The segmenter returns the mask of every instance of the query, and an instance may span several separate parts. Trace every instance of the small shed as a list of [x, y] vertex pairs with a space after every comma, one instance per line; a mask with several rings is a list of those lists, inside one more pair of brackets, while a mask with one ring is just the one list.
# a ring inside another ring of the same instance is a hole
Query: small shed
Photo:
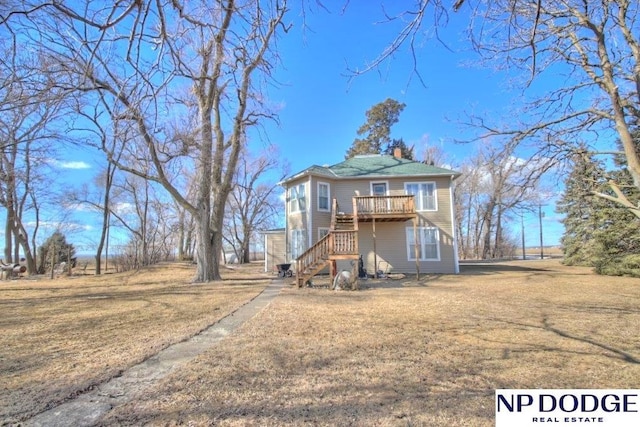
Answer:
[[260, 233], [264, 235], [265, 267], [265, 272], [273, 272], [277, 271], [276, 265], [280, 264], [287, 263], [286, 252], [286, 247], [285, 228], [277, 228], [279, 229], [265, 230]]

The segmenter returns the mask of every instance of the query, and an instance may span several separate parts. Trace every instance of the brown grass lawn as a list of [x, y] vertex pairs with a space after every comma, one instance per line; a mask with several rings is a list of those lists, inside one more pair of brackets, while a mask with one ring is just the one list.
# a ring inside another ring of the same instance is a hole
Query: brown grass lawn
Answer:
[[[221, 425], [494, 426], [494, 392], [496, 388], [637, 388], [640, 380], [640, 279], [594, 276], [589, 269], [562, 266], [554, 260], [464, 266], [462, 275], [428, 276], [416, 279], [367, 281], [363, 290], [334, 292], [324, 289], [287, 287], [269, 306], [229, 337], [130, 403], [116, 408], [103, 419], [101, 425]], [[160, 276], [146, 278], [147, 284], [133, 284], [133, 277], [123, 276], [110, 298], [98, 298], [100, 285], [64, 285], [48, 290], [13, 282], [0, 300], [3, 305], [0, 365], [4, 382], [0, 407], [11, 409], [2, 416], [15, 418], [42, 409], [42, 403], [29, 405], [23, 400], [58, 401], [109, 376], [146, 355], [199, 329], [188, 321], [158, 320], [162, 313], [189, 311], [202, 305], [203, 293], [213, 299], [230, 292], [239, 299], [224, 306], [215, 300], [209, 305], [222, 313], [261, 288], [254, 284], [237, 285], [230, 283], [202, 286], [180, 285], [173, 291], [181, 304], [163, 294]], [[104, 319], [94, 310], [85, 309], [80, 322], [68, 310], [92, 304], [110, 304], [117, 320], [96, 328]], [[145, 287], [158, 287], [154, 295], [137, 297]], [[193, 315], [203, 326], [216, 316]], [[101, 292], [112, 286], [104, 283]]]
[[53, 280], [46, 278], [0, 281], [0, 419], [5, 424], [12, 424], [90, 388], [154, 354], [171, 344], [188, 338], [226, 315], [262, 291], [270, 280], [260, 272], [262, 265], [254, 264], [247, 270], [223, 270], [224, 282], [204, 285], [189, 283], [195, 272], [193, 265], [175, 263], [158, 265], [141, 272], [120, 273], [101, 276], [63, 276]]

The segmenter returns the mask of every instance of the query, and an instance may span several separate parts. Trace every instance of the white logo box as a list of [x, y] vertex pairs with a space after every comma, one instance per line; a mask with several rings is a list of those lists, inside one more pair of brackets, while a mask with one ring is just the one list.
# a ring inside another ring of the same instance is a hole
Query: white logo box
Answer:
[[614, 427], [640, 427], [640, 389], [497, 389], [495, 395], [495, 427], [581, 426]]

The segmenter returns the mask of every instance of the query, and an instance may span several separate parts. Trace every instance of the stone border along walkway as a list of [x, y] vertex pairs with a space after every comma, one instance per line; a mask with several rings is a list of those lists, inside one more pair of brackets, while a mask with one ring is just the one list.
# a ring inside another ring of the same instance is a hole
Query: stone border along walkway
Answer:
[[21, 424], [25, 426], [68, 427], [91, 426], [114, 407], [134, 400], [138, 394], [148, 388], [196, 357], [237, 329], [244, 323], [263, 309], [277, 296], [284, 285], [284, 281], [274, 279], [260, 294], [236, 310], [191, 338], [170, 346], [139, 364], [124, 371], [121, 376], [115, 377], [97, 386], [92, 390], [37, 415]]

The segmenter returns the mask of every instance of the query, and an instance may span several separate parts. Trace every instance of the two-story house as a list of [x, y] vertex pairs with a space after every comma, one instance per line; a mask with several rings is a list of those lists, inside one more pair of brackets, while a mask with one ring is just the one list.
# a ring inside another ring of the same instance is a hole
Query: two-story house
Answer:
[[427, 273], [459, 273], [454, 224], [453, 182], [460, 174], [454, 171], [400, 158], [398, 149], [394, 155], [367, 155], [354, 157], [332, 166], [312, 166], [287, 178], [281, 183], [286, 191], [285, 257], [292, 263], [300, 286], [319, 271], [330, 268], [335, 272], [337, 263], [344, 264], [362, 257], [366, 271], [373, 273], [377, 271], [411, 273], [417, 271]]

